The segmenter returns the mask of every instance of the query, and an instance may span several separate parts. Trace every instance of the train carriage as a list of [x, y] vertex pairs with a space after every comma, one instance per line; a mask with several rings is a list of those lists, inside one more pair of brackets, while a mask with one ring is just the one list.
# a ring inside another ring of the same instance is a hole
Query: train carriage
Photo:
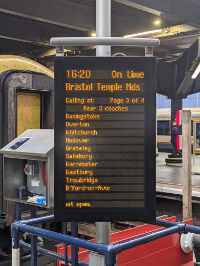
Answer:
[[[158, 150], [163, 151], [164, 151], [164, 147], [169, 147], [170, 144], [171, 146], [171, 112], [170, 108], [159, 108], [161, 109], [157, 109], [157, 140]], [[190, 110], [191, 112], [192, 119], [191, 123], [191, 127], [192, 147], [192, 152], [195, 154], [200, 154], [200, 108], [184, 108], [184, 110]]]
[[[44, 66], [30, 59], [18, 56], [0, 55], [0, 147], [4, 146], [27, 129], [48, 128], [54, 128], [54, 87], [53, 72]], [[13, 221], [14, 211], [12, 204], [8, 208], [8, 204], [4, 200], [3, 176], [2, 157], [1, 154], [0, 161], [0, 225], [10, 224]]]

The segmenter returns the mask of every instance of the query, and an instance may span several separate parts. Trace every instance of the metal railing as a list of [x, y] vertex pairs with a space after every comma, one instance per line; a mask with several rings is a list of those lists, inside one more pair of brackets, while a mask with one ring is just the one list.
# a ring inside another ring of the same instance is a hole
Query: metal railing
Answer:
[[[176, 233], [185, 234], [190, 232], [191, 233], [200, 234], [200, 227], [188, 224], [178, 223], [160, 220], [157, 220], [157, 225], [161, 226], [166, 228], [141, 237], [132, 239], [126, 242], [106, 245], [107, 244], [101, 244], [93, 243], [87, 240], [80, 239], [76, 236], [66, 235], [45, 229], [40, 228], [35, 225], [55, 220], [53, 215], [44, 217], [18, 221], [12, 224], [12, 266], [20, 266], [19, 258], [20, 260], [19, 252], [21, 246], [27, 249], [31, 250], [31, 266], [38, 266], [38, 256], [42, 254], [50, 256], [56, 259], [61, 260], [67, 265], [67, 263], [71, 263], [72, 266], [85, 266], [89, 265], [83, 262], [79, 261], [78, 256], [78, 249], [81, 248], [103, 255], [105, 259], [105, 266], [114, 266], [116, 262], [116, 256], [121, 252], [152, 241]], [[71, 257], [68, 257], [67, 250], [63, 256], [57, 253], [41, 247], [37, 245], [37, 237], [40, 237], [55, 241], [56, 242], [65, 244], [67, 246], [71, 245], [72, 249], [72, 253]], [[21, 240], [20, 239], [20, 233], [25, 233], [25, 232], [30, 234], [31, 238], [31, 244], [28, 244]], [[73, 227], [72, 229], [73, 233], [77, 233], [78, 228], [77, 224], [73, 223]]]

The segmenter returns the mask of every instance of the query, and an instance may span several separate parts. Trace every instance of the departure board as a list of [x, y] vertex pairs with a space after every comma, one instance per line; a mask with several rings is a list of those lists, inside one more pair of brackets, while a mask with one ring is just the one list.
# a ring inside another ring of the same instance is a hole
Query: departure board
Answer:
[[155, 127], [156, 94], [155, 89], [156, 62], [154, 57], [57, 57], [55, 64], [55, 197], [55, 216], [58, 221], [102, 221], [123, 220], [137, 220], [149, 222], [154, 222], [155, 218]]

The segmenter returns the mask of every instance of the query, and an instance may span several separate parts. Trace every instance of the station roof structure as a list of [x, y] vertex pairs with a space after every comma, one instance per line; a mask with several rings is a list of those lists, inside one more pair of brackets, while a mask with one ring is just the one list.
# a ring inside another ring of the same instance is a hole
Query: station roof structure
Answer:
[[[13, 51], [15, 46], [18, 52], [19, 49], [23, 50], [27, 45], [27, 49], [35, 47], [35, 53], [49, 48], [49, 39], [54, 36], [88, 36], [95, 31], [95, 0], [41, 0], [30, 1], [22, 0], [17, 1], [9, 0], [0, 0], [0, 52]], [[181, 50], [188, 47], [199, 33], [200, 20], [199, 16], [200, 10], [200, 4], [198, 0], [178, 0], [174, 1], [168, 0], [163, 1], [157, 0], [112, 0], [112, 36], [124, 36], [130, 34], [164, 29], [157, 34], [151, 34], [151, 36], [161, 36], [161, 45], [159, 53], [163, 57], [172, 55], [177, 56]]]
[[[155, 54], [160, 60], [162, 72], [160, 76], [163, 80], [164, 74], [174, 71], [170, 80], [168, 77], [168, 87], [163, 87], [158, 81], [158, 92], [169, 96], [170, 98], [186, 96], [188, 93], [195, 92], [194, 83], [191, 90], [185, 91], [183, 95], [179, 87], [187, 84], [183, 82], [185, 75], [191, 68], [198, 53], [198, 43], [194, 42], [199, 38], [200, 32], [200, 4], [199, 0], [167, 0], [163, 1], [157, 0], [112, 0], [112, 36], [124, 36], [138, 34], [142, 37], [155, 37], [161, 39], [161, 46], [155, 50]], [[90, 36], [95, 33], [95, 19], [96, 13], [95, 0], [39, 0], [31, 1], [21, 0], [17, 1], [9, 0], [0, 0], [0, 54], [18, 54], [36, 58], [52, 55], [49, 41], [51, 37]], [[129, 48], [123, 48], [123, 53], [140, 55], [144, 53], [143, 49]], [[79, 49], [79, 52], [86, 54], [94, 54], [94, 49], [89, 48]], [[73, 48], [69, 46], [69, 51], [73, 52]], [[120, 48], [115, 48], [114, 52]], [[174, 76], [175, 71], [177, 76]]]

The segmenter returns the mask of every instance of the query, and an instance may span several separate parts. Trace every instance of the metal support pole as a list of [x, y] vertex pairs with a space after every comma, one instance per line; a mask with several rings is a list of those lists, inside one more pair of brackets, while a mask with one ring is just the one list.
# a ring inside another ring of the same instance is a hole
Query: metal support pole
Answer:
[[[97, 37], [110, 37], [111, 35], [111, 0], [96, 0], [96, 33]], [[106, 222], [97, 222], [96, 225], [96, 239], [97, 243], [108, 244], [109, 242], [110, 223]], [[96, 56], [111, 56], [111, 47], [109, 46], [97, 46], [96, 49]]]
[[[96, 0], [96, 36], [99, 37], [110, 37], [111, 35], [111, 0]], [[111, 56], [111, 47], [109, 46], [100, 46], [100, 45], [96, 47], [96, 56]]]
[[20, 209], [22, 209], [22, 205], [20, 203], [16, 203], [15, 210], [15, 220], [17, 221], [21, 220], [21, 214], [22, 210]]
[[[20, 266], [20, 255], [19, 238], [19, 234], [17, 230], [12, 228], [11, 227], [12, 239], [12, 266]], [[18, 221], [21, 219], [21, 207], [20, 203], [16, 203], [15, 210], [15, 220]]]
[[[96, 33], [97, 37], [110, 37], [111, 35], [111, 0], [96, 0]], [[109, 242], [110, 228], [111, 226], [109, 222], [96, 222], [96, 239], [97, 243], [106, 244], [110, 243]], [[100, 266], [104, 266], [105, 264], [105, 260], [104, 256], [93, 253], [91, 253], [89, 259], [89, 266], [96, 265]], [[111, 56], [111, 47], [109, 46], [97, 46], [96, 49], [96, 56]]]
[[116, 264], [116, 254], [111, 253], [107, 254], [107, 255], [105, 259], [105, 265], [108, 266], [115, 266]]
[[32, 235], [31, 238], [31, 266], [37, 266], [38, 264], [37, 248], [37, 236]]
[[[78, 247], [77, 247], [74, 245], [72, 245], [72, 266], [78, 266], [79, 262], [78, 264]], [[72, 236], [77, 237], [78, 237], [78, 223], [72, 222], [71, 225], [71, 232]]]
[[20, 266], [20, 254], [19, 239], [19, 235], [18, 231], [15, 228], [11, 227], [12, 241], [12, 266]]
[[[64, 51], [64, 47], [62, 46], [57, 46], [56, 49], [56, 56], [63, 56], [65, 55]], [[68, 254], [67, 249], [68, 251], [68, 246], [65, 246], [65, 250], [64, 254], [65, 260], [65, 265], [67, 266], [68, 264]], [[61, 224], [62, 229], [62, 233], [65, 234], [67, 233], [67, 223], [63, 222]], [[73, 246], [72, 249], [72, 257], [76, 255], [73, 254], [75, 254], [74, 251]]]
[[12, 248], [12, 266], [20, 266], [20, 248], [19, 247], [17, 248]]
[[[145, 57], [153, 57], [153, 51], [154, 53], [153, 47], [145, 47]], [[158, 151], [157, 138], [157, 114], [156, 117], [156, 122], [155, 126], [156, 130], [156, 157], [158, 155]]]
[[192, 185], [191, 164], [191, 112], [189, 111], [184, 110], [183, 112], [182, 110], [182, 143], [183, 163], [183, 220], [185, 220], [189, 218], [192, 218]]

